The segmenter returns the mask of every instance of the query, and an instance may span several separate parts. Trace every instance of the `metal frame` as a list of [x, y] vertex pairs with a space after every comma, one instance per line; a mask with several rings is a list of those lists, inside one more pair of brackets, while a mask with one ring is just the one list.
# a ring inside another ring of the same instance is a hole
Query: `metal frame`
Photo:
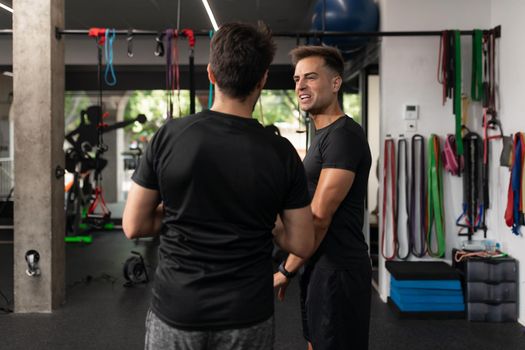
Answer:
[[[303, 38], [321, 38], [325, 36], [361, 37], [396, 37], [419, 36], [440, 36], [443, 31], [399, 31], [355, 32], [318, 31], [310, 31], [306, 32], [273, 32], [271, 36], [278, 37]], [[115, 35], [122, 35], [126, 36], [130, 34], [140, 36], [156, 36], [160, 32], [152, 30], [144, 30], [134, 29], [130, 32], [127, 30], [115, 30]], [[64, 35], [87, 35], [89, 31], [88, 29], [64, 29], [56, 28], [55, 33], [56, 37], [59, 39]], [[494, 32], [497, 38], [501, 37], [501, 26], [499, 25], [491, 29], [485, 30], [484, 33]], [[194, 36], [209, 36], [210, 32], [209, 30], [194, 30]], [[12, 29], [0, 29], [0, 35], [12, 35]], [[472, 30], [461, 30], [460, 35], [472, 35], [474, 31]]]

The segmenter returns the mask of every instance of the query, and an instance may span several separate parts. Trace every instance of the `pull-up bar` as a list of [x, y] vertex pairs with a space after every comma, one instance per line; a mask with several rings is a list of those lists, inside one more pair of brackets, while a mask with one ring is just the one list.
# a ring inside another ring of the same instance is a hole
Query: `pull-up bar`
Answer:
[[[348, 37], [392, 37], [415, 36], [441, 36], [444, 31], [407, 31], [359, 32], [317, 31], [310, 31], [308, 32], [272, 32], [272, 36], [277, 37], [304, 38], [320, 38], [326, 36], [333, 36], [337, 37], [341, 36]], [[115, 35], [151, 36], [158, 35], [160, 31], [144, 30], [139, 30], [134, 29], [130, 30], [115, 30]], [[61, 30], [56, 27], [56, 37], [60, 39], [62, 35], [88, 35], [88, 30], [65, 29]], [[485, 33], [494, 33], [496, 38], [501, 37], [501, 26], [496, 26], [495, 28], [482, 31]], [[194, 31], [194, 36], [209, 36], [210, 31], [202, 30]], [[463, 30], [459, 32], [462, 35], [471, 35], [475, 32], [472, 30]]]
[[[310, 31], [308, 32], [273, 32], [271, 36], [278, 37], [303, 38], [319, 38], [327, 36], [334, 37], [342, 36], [347, 37], [401, 37], [424, 36], [441, 36], [444, 31], [400, 31], [356, 32], [318, 31]], [[158, 35], [160, 31], [148, 30], [143, 30], [134, 29], [130, 30], [115, 30], [115, 35], [152, 36]], [[90, 30], [84, 29], [62, 29], [56, 28], [55, 35], [59, 39], [64, 35], [87, 35]], [[483, 33], [494, 33], [496, 38], [501, 37], [501, 26], [499, 25], [492, 29], [484, 30]], [[206, 30], [193, 31], [195, 36], [209, 36], [210, 31]], [[0, 35], [12, 35], [12, 29], [0, 29]], [[474, 30], [461, 30], [460, 34], [465, 36], [473, 34]]]

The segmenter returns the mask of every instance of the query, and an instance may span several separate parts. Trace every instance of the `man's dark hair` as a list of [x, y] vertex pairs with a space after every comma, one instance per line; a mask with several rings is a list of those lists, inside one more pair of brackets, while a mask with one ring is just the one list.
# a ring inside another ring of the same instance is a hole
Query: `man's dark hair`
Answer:
[[290, 55], [294, 66], [302, 59], [315, 56], [323, 58], [326, 66], [330, 69], [337, 73], [339, 76], [343, 77], [344, 69], [344, 61], [342, 56], [340, 52], [337, 48], [329, 46], [300, 46], [290, 51]]
[[264, 23], [260, 22], [257, 26], [240, 23], [231, 23], [223, 25], [214, 35], [211, 42], [210, 57], [210, 67], [216, 79], [216, 83], [225, 94], [233, 98], [244, 100], [255, 88], [257, 84], [263, 77], [274, 57], [276, 46], [272, 39], [270, 30]]

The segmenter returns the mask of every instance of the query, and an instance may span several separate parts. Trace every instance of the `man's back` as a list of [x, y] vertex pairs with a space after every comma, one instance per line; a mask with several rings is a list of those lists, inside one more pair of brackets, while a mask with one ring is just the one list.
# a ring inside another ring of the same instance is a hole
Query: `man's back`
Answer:
[[132, 179], [144, 187], [159, 190], [165, 207], [164, 229], [159, 252], [159, 265], [156, 274], [152, 307], [158, 316], [172, 326], [196, 329], [230, 328], [250, 325], [268, 319], [273, 313], [272, 271], [271, 258], [272, 244], [271, 233], [277, 213], [283, 210], [304, 207], [309, 201], [305, 188], [304, 172], [299, 157], [289, 142], [265, 130], [256, 120], [210, 111], [206, 111], [182, 119], [170, 121], [153, 138], [143, 161], [153, 166], [142, 166]]

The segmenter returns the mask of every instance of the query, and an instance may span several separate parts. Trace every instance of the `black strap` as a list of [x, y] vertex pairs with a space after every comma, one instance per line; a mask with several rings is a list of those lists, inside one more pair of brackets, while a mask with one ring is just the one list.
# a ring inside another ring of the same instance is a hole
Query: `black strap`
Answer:
[[464, 158], [465, 162], [463, 178], [463, 210], [462, 214], [455, 223], [459, 226], [466, 229], [466, 231], [460, 229], [459, 236], [467, 236], [470, 241], [471, 237], [479, 228], [483, 228], [484, 205], [483, 200], [484, 195], [483, 190], [483, 166], [482, 139], [480, 135], [474, 132], [469, 132], [463, 138], [465, 149]]
[[[426, 234], [425, 221], [426, 189], [425, 176], [426, 172], [425, 167], [425, 140], [423, 135], [416, 134], [412, 136], [411, 145], [411, 167], [410, 188], [409, 228], [412, 244], [411, 250], [413, 255], [417, 257], [422, 257], [426, 255]], [[419, 159], [416, 155], [419, 150]]]

